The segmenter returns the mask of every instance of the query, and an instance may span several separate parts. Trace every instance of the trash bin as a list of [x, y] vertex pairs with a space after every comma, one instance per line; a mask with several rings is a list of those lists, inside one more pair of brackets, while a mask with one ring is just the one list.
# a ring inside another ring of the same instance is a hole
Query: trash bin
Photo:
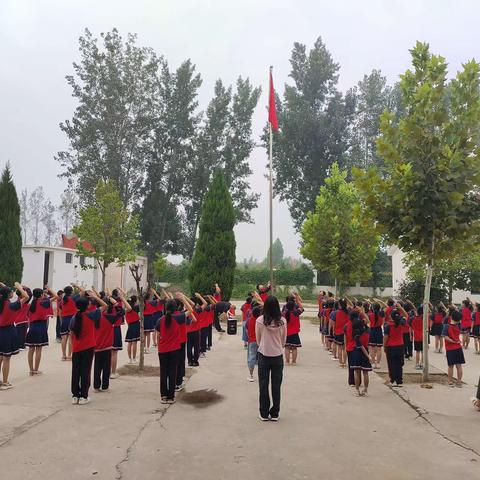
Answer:
[[234, 317], [234, 319], [228, 319], [227, 322], [227, 333], [230, 335], [236, 335], [237, 333], [237, 321]]

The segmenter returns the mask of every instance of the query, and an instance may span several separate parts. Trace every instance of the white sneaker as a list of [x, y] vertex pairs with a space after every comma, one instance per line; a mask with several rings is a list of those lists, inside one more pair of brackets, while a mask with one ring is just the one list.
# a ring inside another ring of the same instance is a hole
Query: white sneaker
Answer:
[[279, 420], [279, 416], [275, 417], [270, 416], [269, 419], [270, 417], [270, 421], [277, 422]]
[[260, 420], [265, 422], [270, 420], [271, 419], [267, 418], [262, 417], [259, 413], [259, 416]]
[[72, 397], [72, 404], [74, 405], [78, 404], [79, 400], [79, 398], [77, 397]]
[[89, 403], [90, 403], [90, 398], [81, 398], [78, 400], [78, 404], [81, 405], [85, 405]]
[[183, 390], [184, 386], [183, 382], [181, 385], [175, 387], [175, 391], [178, 392], [182, 390]]
[[247, 377], [247, 381], [250, 382], [254, 382], [254, 378], [253, 375], [251, 375]]
[[110, 379], [115, 379], [119, 377], [119, 374], [117, 373], [113, 373], [110, 375]]
[[8, 382], [4, 383], [3, 382], [0, 386], [0, 390], [5, 391], [3, 390], [8, 390], [14, 387], [13, 386], [13, 385]]
[[130, 357], [129, 362], [129, 364], [133, 364], [134, 362]]

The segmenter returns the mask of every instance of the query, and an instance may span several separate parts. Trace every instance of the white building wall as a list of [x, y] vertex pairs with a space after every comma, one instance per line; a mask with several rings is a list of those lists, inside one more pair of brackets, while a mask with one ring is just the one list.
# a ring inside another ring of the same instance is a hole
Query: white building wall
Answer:
[[388, 255], [390, 255], [392, 259], [392, 279], [393, 295], [395, 296], [399, 294], [399, 288], [406, 278], [406, 269], [403, 263], [403, 260], [405, 256], [404, 252], [400, 250], [397, 246], [393, 246], [388, 248]]
[[41, 288], [43, 283], [44, 263], [45, 248], [22, 247], [22, 256], [24, 264], [21, 283], [32, 288]]

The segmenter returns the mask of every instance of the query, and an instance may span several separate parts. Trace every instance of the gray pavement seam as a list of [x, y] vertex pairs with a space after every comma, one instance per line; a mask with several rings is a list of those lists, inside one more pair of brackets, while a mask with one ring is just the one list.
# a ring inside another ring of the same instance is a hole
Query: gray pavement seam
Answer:
[[445, 434], [430, 420], [427, 416], [429, 412], [421, 408], [416, 405], [410, 400], [405, 392], [395, 388], [388, 385], [386, 386], [395, 394], [405, 403], [417, 413], [417, 418], [421, 419], [425, 422], [441, 437], [447, 441], [467, 451], [469, 451], [478, 457], [480, 457], [480, 453], [473, 448], [456, 441]]
[[17, 437], [30, 430], [36, 426], [48, 420], [55, 415], [64, 410], [61, 408], [54, 411], [47, 415], [38, 416], [34, 418], [15, 428], [10, 435], [8, 435], [6, 439], [0, 442], [0, 447], [4, 446], [6, 445]]

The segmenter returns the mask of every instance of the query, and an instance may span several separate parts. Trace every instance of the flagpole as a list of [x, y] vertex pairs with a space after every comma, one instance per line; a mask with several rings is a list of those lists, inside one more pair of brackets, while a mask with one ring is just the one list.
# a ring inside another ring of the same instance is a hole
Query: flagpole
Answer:
[[[269, 258], [270, 280], [271, 288], [271, 293], [274, 294], [273, 267], [273, 173], [272, 162], [273, 140], [272, 125], [269, 121], [269, 225], [269, 249], [270, 253]], [[270, 65], [270, 76], [272, 73], [273, 67]]]

